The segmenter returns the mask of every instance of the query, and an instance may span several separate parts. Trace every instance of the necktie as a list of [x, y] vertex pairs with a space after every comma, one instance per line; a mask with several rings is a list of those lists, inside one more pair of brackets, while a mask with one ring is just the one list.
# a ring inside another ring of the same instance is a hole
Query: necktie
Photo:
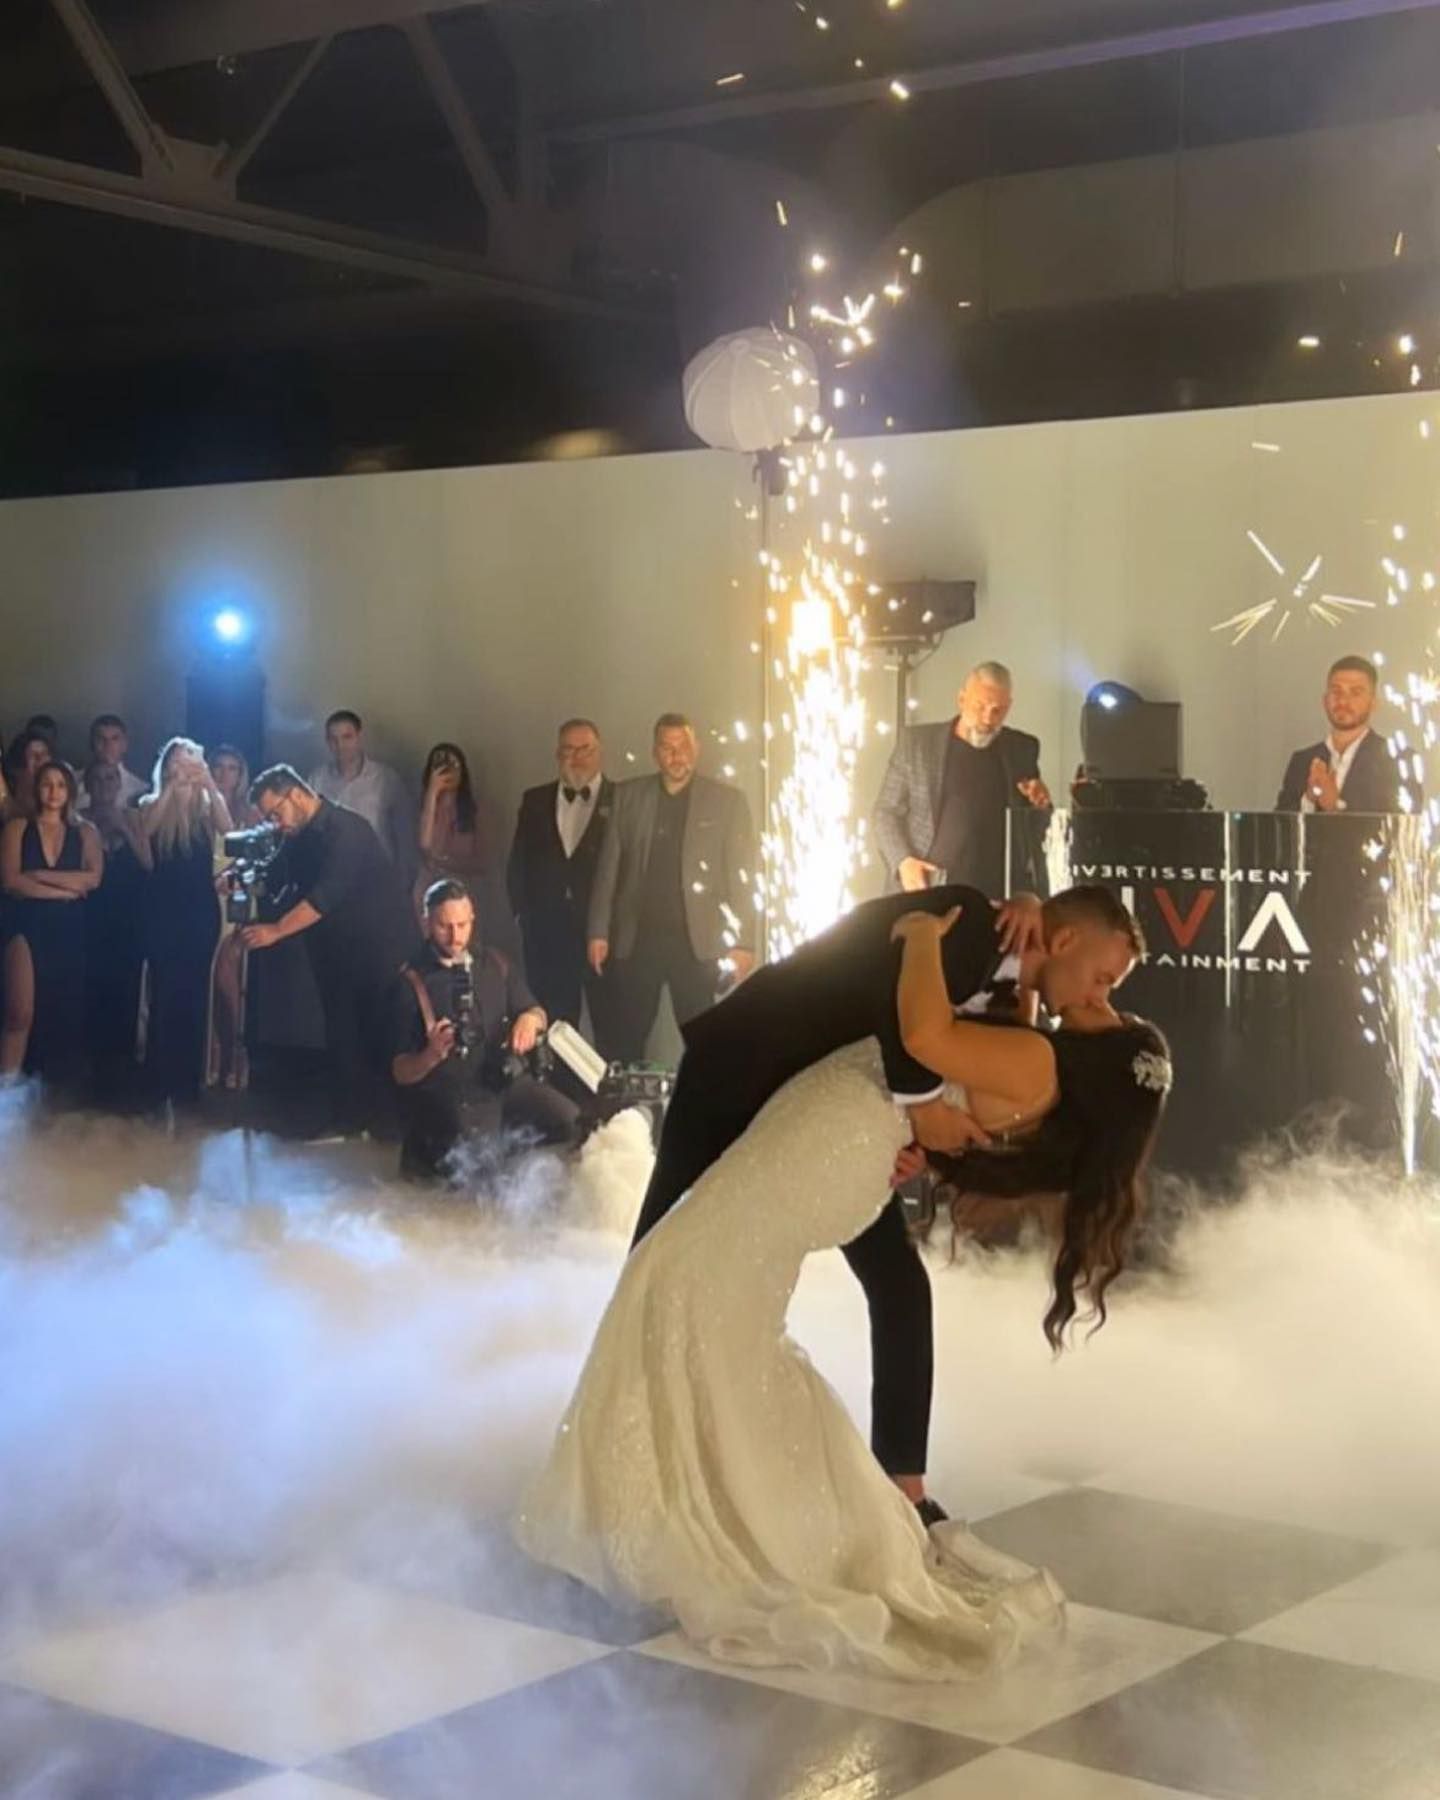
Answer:
[[572, 803], [578, 798], [587, 803], [589, 802], [591, 795], [591, 787], [587, 785], [577, 789], [566, 785], [562, 791], [567, 802]]

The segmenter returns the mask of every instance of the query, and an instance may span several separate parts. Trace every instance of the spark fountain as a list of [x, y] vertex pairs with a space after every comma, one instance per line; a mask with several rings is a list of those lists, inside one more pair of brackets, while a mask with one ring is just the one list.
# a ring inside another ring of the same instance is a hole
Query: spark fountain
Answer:
[[[1388, 740], [1401, 774], [1401, 814], [1386, 819], [1367, 851], [1385, 900], [1382, 925], [1358, 949], [1367, 1017], [1363, 1022], [1366, 1038], [1383, 1041], [1390, 1063], [1406, 1173], [1414, 1174], [1421, 1163], [1427, 1124], [1440, 1118], [1440, 791], [1440, 653], [1440, 627], [1426, 631], [1423, 664], [1384, 684], [1384, 697], [1408, 722]], [[1425, 567], [1405, 522], [1390, 526], [1390, 544], [1380, 560], [1389, 608], [1419, 602], [1434, 607], [1440, 584], [1433, 553]], [[1407, 367], [1409, 388], [1436, 387], [1440, 356], [1424, 357], [1412, 332], [1399, 336], [1393, 350]], [[1433, 449], [1440, 421], [1427, 416], [1418, 423], [1418, 440]], [[1383, 671], [1384, 656], [1374, 658]]]
[[[892, 307], [904, 299], [906, 284], [897, 272], [880, 291], [833, 306], [816, 300], [806, 310], [812, 346], [825, 369], [820, 410], [794, 409], [794, 433], [776, 456], [780, 505], [765, 500], [760, 509], [764, 610], [761, 650], [764, 661], [763, 729], [767, 801], [757, 899], [766, 917], [769, 956], [784, 956], [839, 918], [856, 901], [855, 879], [868, 860], [866, 823], [856, 812], [854, 777], [867, 734], [864, 603], [882, 592], [866, 571], [873, 535], [889, 522], [884, 462], [866, 459], [867, 467], [837, 439], [837, 416], [852, 403], [846, 374], [877, 342], [876, 320], [883, 301]], [[825, 272], [829, 260], [817, 250], [806, 261], [812, 275]], [[921, 257], [904, 252], [912, 275], [920, 272]]]

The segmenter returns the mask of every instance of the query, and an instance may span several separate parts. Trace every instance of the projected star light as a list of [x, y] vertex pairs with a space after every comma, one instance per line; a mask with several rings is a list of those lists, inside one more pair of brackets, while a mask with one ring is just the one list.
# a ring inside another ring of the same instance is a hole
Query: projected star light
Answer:
[[[1212, 632], [1232, 631], [1232, 646], [1239, 645], [1261, 625], [1274, 620], [1270, 641], [1276, 643], [1295, 612], [1303, 611], [1308, 622], [1317, 621], [1335, 628], [1348, 613], [1374, 609], [1374, 601], [1327, 593], [1316, 594], [1313, 590], [1323, 565], [1323, 556], [1317, 553], [1286, 591], [1277, 591], [1263, 601], [1234, 614], [1211, 627]], [[1247, 538], [1282, 582], [1291, 580], [1286, 568], [1254, 530], [1247, 530]]]

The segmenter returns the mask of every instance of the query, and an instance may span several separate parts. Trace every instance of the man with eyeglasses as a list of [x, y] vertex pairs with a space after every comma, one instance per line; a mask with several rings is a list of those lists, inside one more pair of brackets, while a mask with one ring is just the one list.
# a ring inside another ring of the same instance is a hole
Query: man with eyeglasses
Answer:
[[369, 1125], [378, 1097], [378, 1038], [390, 985], [417, 945], [417, 930], [401, 878], [372, 826], [361, 815], [321, 797], [289, 765], [279, 764], [262, 772], [251, 785], [250, 798], [264, 822], [279, 830], [285, 841], [272, 873], [272, 889], [290, 902], [276, 921], [248, 926], [240, 934], [246, 950], [259, 951], [303, 932], [323, 1008], [334, 1095], [335, 1129], [349, 1136]]

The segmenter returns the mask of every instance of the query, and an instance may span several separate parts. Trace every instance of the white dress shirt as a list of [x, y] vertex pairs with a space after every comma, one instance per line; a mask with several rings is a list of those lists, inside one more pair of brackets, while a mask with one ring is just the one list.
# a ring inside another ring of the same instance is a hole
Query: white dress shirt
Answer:
[[408, 873], [413, 869], [417, 855], [415, 819], [403, 781], [396, 770], [365, 755], [356, 773], [347, 779], [333, 763], [327, 761], [309, 775], [309, 785], [326, 800], [343, 805], [367, 819], [396, 865]]
[[557, 783], [556, 816], [557, 828], [567, 860], [573, 856], [590, 822], [599, 799], [603, 776], [597, 776], [588, 786], [588, 799], [582, 789], [575, 789], [575, 799], [567, 799], [565, 782]]
[[[1342, 796], [1345, 782], [1359, 748], [1370, 733], [1368, 727], [1343, 751], [1337, 751], [1332, 735], [1326, 737], [1326, 746], [1330, 754], [1330, 769], [1336, 780], [1337, 788]], [[1307, 783], [1301, 802], [1301, 813], [1313, 813], [1318, 810]], [[1343, 810], [1343, 798], [1340, 804]]]

